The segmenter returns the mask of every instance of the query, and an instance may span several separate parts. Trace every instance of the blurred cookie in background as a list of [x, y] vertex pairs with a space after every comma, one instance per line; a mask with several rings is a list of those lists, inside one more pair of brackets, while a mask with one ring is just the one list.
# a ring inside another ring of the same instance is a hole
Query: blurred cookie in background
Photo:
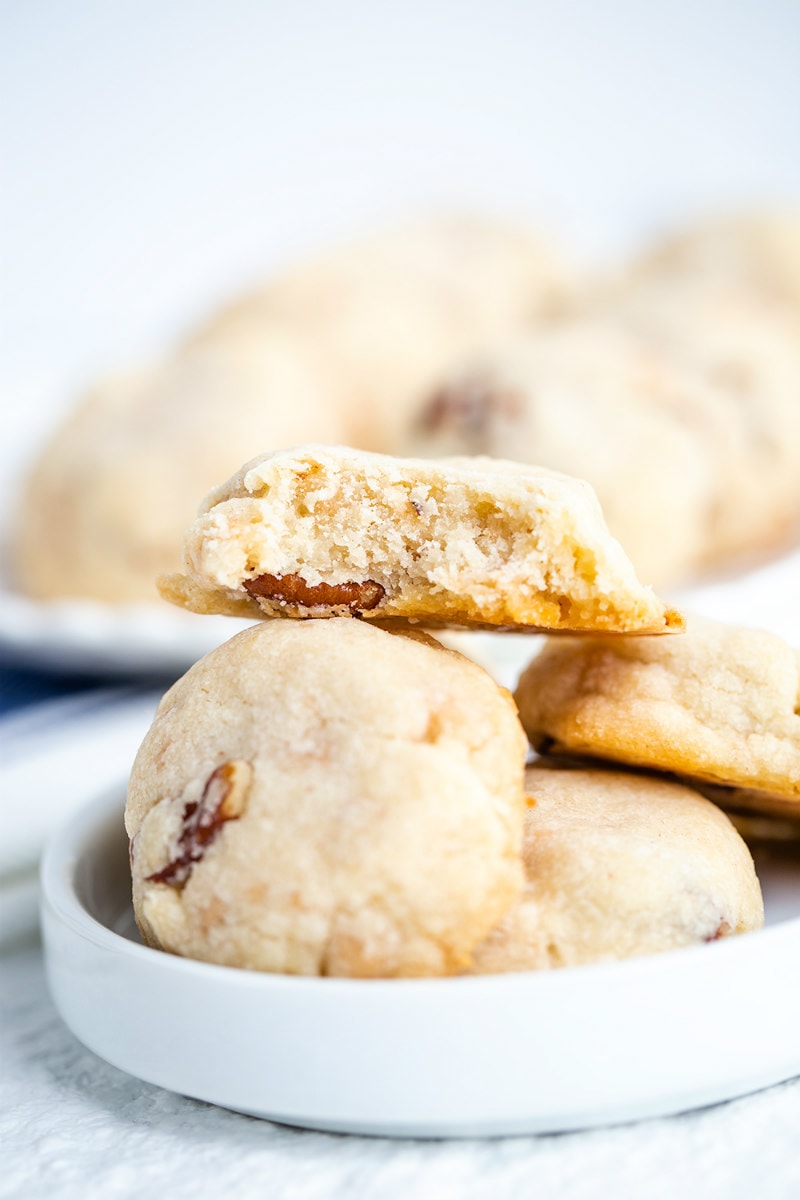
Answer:
[[25, 485], [12, 535], [11, 566], [16, 586], [40, 600], [58, 597], [92, 598], [111, 603], [157, 601], [156, 575], [180, 567], [182, 532], [194, 515], [198, 498], [260, 447], [292, 444], [310, 436], [336, 442], [343, 434], [334, 378], [309, 344], [283, 329], [271, 328], [259, 339], [237, 345], [198, 347], [176, 358], [98, 383], [48, 445]]
[[515, 225], [477, 219], [431, 221], [361, 243], [301, 266], [219, 313], [160, 364], [99, 383], [52, 439], [28, 478], [12, 535], [11, 566], [15, 586], [34, 598], [81, 597], [116, 603], [156, 600], [155, 576], [179, 569], [181, 534], [195, 513], [186, 509], [253, 455], [311, 441], [385, 449], [408, 423], [408, 413], [454, 361], [508, 331], [531, 324], [564, 301], [568, 288], [566, 271], [547, 242]]
[[410, 413], [453, 365], [511, 331], [530, 327], [566, 306], [574, 284], [553, 244], [521, 225], [477, 217], [444, 217], [431, 219], [344, 246], [292, 270], [222, 311], [191, 337], [190, 344], [236, 344], [241, 339], [257, 338], [277, 320], [289, 324], [329, 357], [335, 372], [344, 382], [345, 415], [349, 425], [349, 444], [382, 452], [396, 452]]
[[800, 318], [800, 212], [784, 209], [713, 217], [661, 241], [633, 265], [631, 276], [635, 282], [658, 279], [664, 282], [691, 281], [702, 284], [706, 289], [720, 291], [743, 290], [759, 302], [793, 309], [796, 318]]
[[704, 560], [711, 529], [735, 448], [725, 404], [717, 392], [694, 372], [683, 369], [628, 331], [608, 321], [583, 319], [559, 323], [510, 341], [443, 382], [416, 414], [410, 437], [410, 449], [421, 454], [483, 454], [533, 463], [589, 480], [597, 493], [610, 528], [629, 554], [640, 576], [651, 583], [673, 583], [690, 577]]
[[[696, 371], [726, 400], [731, 430], [739, 445], [705, 558], [709, 565], [717, 566], [738, 555], [775, 550], [796, 539], [800, 526], [800, 305], [794, 302], [794, 287], [800, 298], [800, 220], [777, 226], [765, 219], [761, 222], [720, 224], [715, 238], [712, 225], [704, 238], [700, 232], [635, 263], [629, 274], [594, 300], [598, 311], [621, 323], [684, 369]], [[797, 241], [795, 271], [790, 254], [782, 260], [776, 249], [778, 233], [790, 247], [792, 229]], [[766, 235], [775, 233], [776, 246]]]

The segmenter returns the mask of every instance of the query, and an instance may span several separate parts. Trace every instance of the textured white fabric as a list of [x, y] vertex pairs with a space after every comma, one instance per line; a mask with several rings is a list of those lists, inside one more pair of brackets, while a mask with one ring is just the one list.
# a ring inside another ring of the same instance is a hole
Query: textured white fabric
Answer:
[[63, 1026], [47, 995], [39, 951], [30, 947], [0, 960], [0, 1196], [23, 1200], [133, 1197], [184, 1200], [229, 1196], [241, 1200], [320, 1200], [328, 1197], [358, 1200], [526, 1200], [585, 1200], [603, 1197], [626, 1200], [785, 1200], [800, 1194], [800, 1079], [734, 1102], [677, 1117], [567, 1135], [449, 1142], [396, 1141], [302, 1132], [246, 1117], [177, 1096], [126, 1076], [85, 1050]]

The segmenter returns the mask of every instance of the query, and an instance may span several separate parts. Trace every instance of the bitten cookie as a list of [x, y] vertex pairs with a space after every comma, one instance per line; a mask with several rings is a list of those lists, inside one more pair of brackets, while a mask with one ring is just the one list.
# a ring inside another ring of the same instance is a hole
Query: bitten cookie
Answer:
[[772, 634], [691, 616], [684, 637], [673, 639], [565, 639], [549, 643], [523, 673], [516, 694], [522, 722], [535, 748], [547, 754], [587, 755], [682, 775], [701, 788], [714, 785], [713, 799], [733, 807], [787, 815], [800, 810], [800, 653]]
[[165, 696], [132, 768], [125, 819], [131, 842], [134, 908], [142, 935], [150, 945], [189, 957], [256, 970], [314, 975], [389, 976], [447, 975], [470, 967], [472, 951], [520, 895], [525, 740], [511, 697], [477, 666], [422, 634], [393, 634], [356, 621], [265, 622], [244, 631], [197, 663]]
[[523, 843], [526, 883], [523, 896], [475, 953], [474, 970], [481, 973], [538, 969], [625, 958], [692, 945], [759, 928], [763, 923], [763, 900], [750, 853], [726, 816], [714, 805], [686, 787], [629, 772], [533, 767], [525, 773], [529, 800]]
[[314, 617], [350, 615], [372, 620], [399, 619], [466, 626], [662, 632], [682, 628], [682, 619], [639, 582], [621, 546], [609, 534], [595, 495], [587, 483], [541, 469], [492, 459], [405, 460], [337, 447], [308, 446], [255, 459], [206, 499], [184, 542], [186, 575], [160, 580], [161, 595], [194, 611], [263, 616]]

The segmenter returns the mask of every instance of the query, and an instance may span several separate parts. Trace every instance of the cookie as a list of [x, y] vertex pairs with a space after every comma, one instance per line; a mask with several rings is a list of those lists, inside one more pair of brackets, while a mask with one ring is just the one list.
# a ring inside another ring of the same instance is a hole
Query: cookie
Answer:
[[643, 257], [633, 268], [639, 279], [644, 277], [701, 282], [704, 287], [722, 292], [743, 289], [762, 302], [792, 309], [800, 316], [800, 212], [774, 210], [735, 215], [708, 220], [664, 240]]
[[421, 633], [395, 634], [355, 621], [263, 622], [242, 632], [195, 665], [165, 696], [133, 765], [125, 819], [131, 842], [134, 907], [146, 943], [177, 954], [237, 967], [310, 975], [388, 976], [445, 975], [468, 968], [473, 950], [518, 898], [523, 884], [520, 859], [525, 741], [511, 697], [480, 668]]
[[303, 617], [356, 616], [369, 620], [398, 619], [465, 626], [665, 632], [682, 627], [682, 618], [641, 585], [621, 547], [609, 535], [594, 493], [584, 482], [536, 468], [489, 459], [405, 460], [342, 448], [310, 446], [257, 458], [207, 498], [185, 537], [185, 575], [160, 581], [163, 596], [197, 612], [229, 612], [237, 615]]
[[78, 597], [117, 603], [156, 600], [155, 576], [180, 569], [180, 536], [194, 514], [197, 500], [260, 447], [272, 450], [308, 441], [353, 443], [369, 448], [394, 449], [399, 429], [408, 426], [408, 413], [455, 359], [501, 334], [540, 319], [564, 295], [568, 275], [554, 251], [537, 235], [500, 221], [454, 219], [427, 222], [351, 245], [291, 270], [211, 318], [181, 343], [164, 363], [99, 383], [44, 449], [26, 484], [14, 523], [11, 563], [16, 587], [35, 598]]
[[800, 812], [800, 717], [798, 713], [800, 653], [769, 632], [725, 624], [691, 615], [682, 638], [568, 639], [550, 642], [524, 672], [515, 693], [522, 721], [534, 747], [548, 754], [586, 755], [677, 774], [702, 788], [713, 787], [713, 799], [732, 807], [785, 815]]
[[787, 310], [764, 301], [759, 294], [740, 286], [720, 289], [694, 277], [665, 278], [657, 273], [634, 276], [608, 304], [619, 321], [685, 373], [693, 373], [722, 405], [725, 423], [715, 438], [717, 496], [700, 565], [714, 566], [738, 556], [761, 553], [789, 544], [800, 530], [800, 402], [800, 323]]
[[69, 422], [57, 433], [32, 472], [20, 500], [12, 534], [11, 567], [16, 586], [40, 600], [61, 597], [91, 598], [113, 603], [157, 600], [156, 575], [180, 568], [182, 533], [195, 514], [198, 498], [239, 466], [254, 444], [277, 447], [313, 437], [338, 441], [343, 434], [335, 408], [329, 404], [331, 376], [290, 334], [275, 332], [232, 353], [222, 348], [205, 348], [96, 386]]
[[592, 769], [550, 769], [537, 765], [525, 772], [529, 800], [523, 842], [526, 883], [522, 898], [476, 951], [473, 970], [480, 973], [542, 969], [644, 955], [702, 943], [759, 928], [763, 923], [763, 902], [751, 855], [725, 814], [686, 786], [630, 773]]
[[570, 274], [553, 246], [531, 230], [508, 222], [476, 217], [452, 216], [429, 219], [359, 240], [301, 264], [216, 315], [192, 336], [192, 342], [233, 345], [241, 338], [257, 337], [275, 321], [288, 325], [328, 358], [333, 373], [344, 383], [340, 402], [348, 431], [346, 441], [365, 449], [396, 453], [412, 411], [441, 377], [465, 356], [509, 333], [536, 323], [565, 303], [571, 287]]
[[660, 585], [689, 578], [705, 559], [720, 496], [730, 474], [723, 454], [731, 439], [729, 412], [720, 395], [693, 372], [683, 369], [635, 335], [609, 321], [581, 319], [550, 326], [512, 340], [443, 383], [417, 414], [410, 443], [422, 454], [485, 454], [533, 463], [584, 478], [595, 488], [612, 534], [619, 539], [643, 579]]

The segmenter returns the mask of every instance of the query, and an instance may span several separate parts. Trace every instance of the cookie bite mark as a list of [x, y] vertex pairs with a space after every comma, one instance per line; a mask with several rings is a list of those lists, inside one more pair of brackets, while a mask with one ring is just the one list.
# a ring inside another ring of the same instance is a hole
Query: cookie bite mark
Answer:
[[308, 446], [256, 459], [208, 497], [184, 540], [185, 574], [159, 580], [162, 596], [193, 611], [274, 617], [354, 617], [460, 627], [663, 633], [682, 628], [682, 618], [639, 581], [621, 545], [610, 536], [593, 489], [579, 479], [512, 462], [475, 458], [427, 460], [397, 458], [336, 447]]
[[310, 586], [303, 577], [297, 574], [290, 574], [282, 576], [264, 574], [244, 581], [243, 586], [246, 592], [268, 608], [291, 608], [300, 616], [316, 616], [319, 610], [346, 610], [353, 616], [375, 609], [385, 597], [386, 591], [382, 585], [369, 579], [362, 582], [348, 581], [338, 584], [321, 583]]
[[177, 846], [178, 855], [162, 869], [146, 877], [146, 882], [166, 884], [181, 890], [186, 883], [195, 864], [201, 860], [210, 844], [217, 838], [226, 822], [237, 819], [242, 816], [252, 776], [252, 768], [248, 762], [241, 760], [230, 760], [219, 767], [209, 776], [199, 802], [189, 802], [185, 807], [182, 827]]

